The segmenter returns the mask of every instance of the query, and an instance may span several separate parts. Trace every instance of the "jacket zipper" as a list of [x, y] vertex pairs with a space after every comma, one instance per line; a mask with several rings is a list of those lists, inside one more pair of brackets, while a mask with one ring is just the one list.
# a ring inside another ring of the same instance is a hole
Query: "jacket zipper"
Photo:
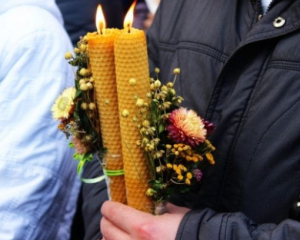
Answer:
[[266, 13], [273, 7], [275, 2], [276, 2], [276, 0], [272, 0], [269, 5], [267, 9]]
[[[259, 0], [257, 1], [258, 15], [258, 20], [262, 20], [261, 19], [264, 15], [263, 11], [262, 4], [261, 0]], [[265, 14], [269, 12], [271, 8], [275, 5], [276, 0], [272, 0], [269, 4], [266, 10], [266, 13]]]
[[262, 1], [261, 0], [257, 0], [257, 1], [258, 16], [257, 17], [258, 21], [259, 21], [259, 19], [260, 21], [263, 16], [263, 12]]

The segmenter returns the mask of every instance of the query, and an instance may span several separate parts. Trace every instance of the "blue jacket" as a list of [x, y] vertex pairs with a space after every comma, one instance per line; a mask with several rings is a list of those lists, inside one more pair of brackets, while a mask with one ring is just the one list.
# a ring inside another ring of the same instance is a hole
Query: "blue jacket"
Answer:
[[72, 46], [62, 26], [62, 18], [53, 0], [15, 0], [11, 1], [0, 0], [0, 24], [1, 28], [0, 39], [0, 155], [0, 240], [69, 240], [69, 232], [78, 194], [79, 184], [76, 174], [76, 167], [72, 157], [73, 152], [68, 148], [68, 144], [64, 134], [57, 129], [57, 122], [52, 119], [50, 109], [56, 98], [65, 88], [73, 85], [73, 72], [64, 58], [65, 51], [72, 51]]
[[216, 165], [207, 169], [200, 189], [197, 194], [185, 196], [180, 199], [181, 204], [197, 209], [187, 214], [183, 220], [177, 235], [177, 240], [270, 240], [300, 240], [300, 222], [289, 219], [289, 212], [300, 193], [300, 54], [300, 0], [283, 1], [273, 0], [266, 15], [262, 16], [261, 0], [162, 0], [153, 25], [149, 32], [149, 53], [156, 66], [161, 67], [161, 77], [164, 83], [172, 78], [172, 72], [175, 67], [181, 68], [180, 80], [176, 82], [177, 93], [185, 99], [184, 103], [187, 107], [195, 109], [201, 116], [214, 123], [217, 128], [211, 139], [217, 150], [215, 152]]

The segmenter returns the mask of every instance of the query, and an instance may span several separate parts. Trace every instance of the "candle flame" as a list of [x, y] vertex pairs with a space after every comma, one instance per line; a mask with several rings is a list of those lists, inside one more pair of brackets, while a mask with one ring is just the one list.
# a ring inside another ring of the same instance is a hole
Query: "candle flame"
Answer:
[[125, 17], [124, 22], [124, 29], [128, 29], [128, 34], [130, 31], [130, 29], [132, 26], [134, 15], [134, 9], [137, 2], [137, 0], [135, 0], [128, 11]]
[[101, 5], [99, 4], [97, 9], [96, 16], [96, 24], [97, 30], [99, 34], [103, 34], [106, 27], [106, 24], [104, 16]]

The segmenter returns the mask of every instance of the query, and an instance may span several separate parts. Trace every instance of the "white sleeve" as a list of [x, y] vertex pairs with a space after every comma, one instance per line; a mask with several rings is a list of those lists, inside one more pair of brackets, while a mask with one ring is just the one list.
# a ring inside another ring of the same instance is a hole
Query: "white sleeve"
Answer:
[[50, 109], [56, 98], [65, 88], [73, 85], [74, 74], [64, 58], [64, 53], [70, 45], [66, 44], [65, 37], [61, 42], [61, 36], [45, 31], [37, 31], [23, 38], [15, 48], [5, 49], [8, 53], [0, 65], [3, 71], [7, 71], [5, 75], [0, 78], [0, 217], [0, 240], [19, 240], [68, 239], [69, 229], [74, 211], [80, 184], [76, 175], [76, 167], [72, 156], [73, 152], [68, 148], [68, 142], [63, 133], [57, 129], [57, 122], [52, 119]]

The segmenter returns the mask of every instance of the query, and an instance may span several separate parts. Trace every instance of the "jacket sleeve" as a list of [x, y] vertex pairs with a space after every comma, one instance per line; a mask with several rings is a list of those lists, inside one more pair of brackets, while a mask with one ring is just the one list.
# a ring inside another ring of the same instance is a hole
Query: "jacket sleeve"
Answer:
[[184, 217], [180, 225], [177, 233], [176, 240], [296, 240], [300, 239], [300, 223], [289, 219], [283, 221], [279, 224], [256, 224], [242, 213], [218, 213], [208, 208], [201, 210], [188, 212]]

